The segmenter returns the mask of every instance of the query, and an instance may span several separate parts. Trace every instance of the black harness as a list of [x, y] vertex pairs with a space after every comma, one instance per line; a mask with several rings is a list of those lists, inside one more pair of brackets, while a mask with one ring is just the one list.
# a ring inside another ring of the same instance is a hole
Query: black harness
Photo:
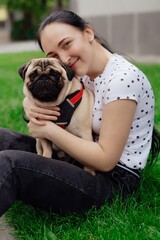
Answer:
[[69, 124], [74, 113], [74, 112], [79, 105], [82, 99], [83, 91], [84, 91], [84, 87], [83, 82], [81, 82], [82, 86], [82, 89], [80, 90], [78, 90], [71, 94], [67, 96], [63, 102], [59, 105], [61, 112], [61, 114], [56, 121], [52, 121], [63, 128], [67, 127]]

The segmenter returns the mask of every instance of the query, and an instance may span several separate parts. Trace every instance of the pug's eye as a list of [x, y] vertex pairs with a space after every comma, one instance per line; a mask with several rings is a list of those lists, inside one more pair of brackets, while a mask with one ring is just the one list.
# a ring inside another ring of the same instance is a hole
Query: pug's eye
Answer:
[[51, 75], [57, 79], [59, 79], [61, 75], [61, 73], [52, 69], [51, 68], [50, 73]]
[[36, 79], [35, 78], [38, 74], [37, 70], [33, 71], [33, 72], [29, 74], [29, 78], [32, 80]]

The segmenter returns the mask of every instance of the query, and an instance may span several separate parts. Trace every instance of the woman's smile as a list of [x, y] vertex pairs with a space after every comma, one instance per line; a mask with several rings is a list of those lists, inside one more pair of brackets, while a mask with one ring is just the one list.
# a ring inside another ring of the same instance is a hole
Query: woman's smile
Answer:
[[73, 63], [69, 65], [72, 69], [75, 69], [77, 65], [77, 63], [79, 59], [78, 57]]

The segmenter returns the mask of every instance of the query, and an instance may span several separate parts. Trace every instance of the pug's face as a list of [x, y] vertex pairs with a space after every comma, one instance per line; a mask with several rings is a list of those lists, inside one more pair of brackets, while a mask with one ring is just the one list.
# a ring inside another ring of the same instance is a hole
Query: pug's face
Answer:
[[40, 58], [38, 59], [34, 59], [20, 67], [18, 71], [19, 74], [24, 81], [25, 85], [32, 95], [32, 96], [40, 101], [47, 102], [56, 100], [64, 86], [66, 85], [69, 80], [70, 82], [75, 75], [75, 72], [70, 68], [69, 67], [58, 60], [54, 58]]

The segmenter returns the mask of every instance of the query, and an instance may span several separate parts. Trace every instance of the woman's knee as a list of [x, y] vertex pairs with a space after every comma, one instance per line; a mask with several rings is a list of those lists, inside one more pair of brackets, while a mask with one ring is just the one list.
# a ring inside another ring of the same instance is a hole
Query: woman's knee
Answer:
[[2, 150], [4, 151], [0, 151], [0, 170], [2, 170], [2, 171], [7, 168], [11, 168], [12, 169], [19, 165], [23, 164], [22, 163], [25, 159], [25, 151], [13, 150]]
[[36, 140], [30, 136], [23, 134], [19, 132], [3, 128], [0, 128], [0, 151], [6, 150], [8, 149], [21, 150], [31, 152], [36, 152]]
[[13, 155], [13, 151], [7, 150], [3, 150], [5, 151], [1, 151], [0, 154], [0, 183], [1, 183], [5, 180], [6, 176], [7, 176], [12, 173], [12, 163]]

